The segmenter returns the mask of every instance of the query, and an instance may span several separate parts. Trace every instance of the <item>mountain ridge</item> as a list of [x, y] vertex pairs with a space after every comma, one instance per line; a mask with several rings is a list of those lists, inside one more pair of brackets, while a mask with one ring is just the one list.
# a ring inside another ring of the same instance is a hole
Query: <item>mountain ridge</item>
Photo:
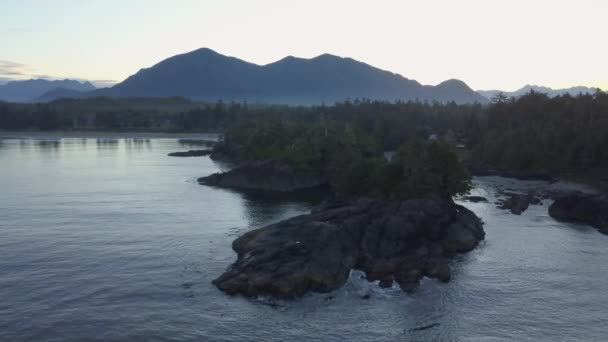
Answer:
[[466, 103], [480, 102], [484, 103], [488, 101], [461, 81], [450, 86], [424, 86], [399, 74], [384, 70], [354, 59], [330, 54], [323, 54], [309, 59], [291, 56], [263, 65], [259, 65], [231, 56], [226, 56], [208, 48], [201, 48], [193, 51], [169, 57], [147, 68], [143, 68], [123, 81], [110, 88], [105, 88], [82, 94], [86, 97], [97, 96], [124, 97], [185, 97], [193, 100], [210, 101], [244, 101], [275, 104], [304, 105], [339, 102], [349, 99], [364, 98], [392, 101], [401, 100], [412, 100]]
[[13, 102], [34, 102], [46, 93], [55, 89], [61, 88], [73, 91], [81, 91], [83, 92], [92, 91], [96, 89], [94, 85], [87, 81], [80, 81], [69, 79], [57, 80], [35, 79], [28, 80], [17, 80], [8, 82], [4, 85], [0, 85], [0, 101]]
[[479, 90], [476, 92], [490, 100], [499, 93], [502, 93], [509, 97], [519, 97], [524, 95], [532, 91], [546, 94], [550, 97], [555, 97], [561, 95], [569, 94], [573, 96], [580, 94], [592, 94], [596, 92], [598, 88], [582, 86], [578, 86], [567, 88], [563, 88], [555, 89], [550, 87], [526, 84], [526, 85], [519, 89], [511, 92], [498, 90]]

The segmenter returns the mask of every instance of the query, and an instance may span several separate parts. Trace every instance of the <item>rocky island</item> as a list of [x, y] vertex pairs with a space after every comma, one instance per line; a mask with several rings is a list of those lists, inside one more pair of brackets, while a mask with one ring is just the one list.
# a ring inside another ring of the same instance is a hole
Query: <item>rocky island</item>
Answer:
[[481, 220], [467, 209], [454, 203], [452, 196], [467, 193], [471, 186], [470, 177], [451, 145], [444, 141], [411, 140], [404, 144], [389, 162], [372, 141], [347, 125], [286, 126], [281, 123], [257, 123], [228, 133], [214, 148], [210, 158], [231, 161], [236, 167], [230, 171], [199, 178], [200, 184], [232, 188], [285, 192], [328, 186], [331, 198], [308, 214], [302, 215], [251, 231], [236, 239], [232, 246], [239, 259], [223, 274], [212, 282], [220, 289], [230, 295], [269, 296], [280, 298], [297, 298], [309, 292], [327, 292], [335, 290], [345, 284], [352, 269], [363, 271], [368, 281], [378, 281], [381, 287], [391, 287], [395, 282], [403, 291], [412, 292], [424, 276], [447, 282], [451, 277], [449, 261], [452, 256], [473, 250], [485, 236]]
[[398, 201], [360, 199], [346, 202], [330, 202], [309, 214], [299, 216], [262, 228], [248, 232], [233, 242], [233, 247], [239, 259], [222, 275], [212, 282], [225, 293], [252, 296], [268, 295], [279, 298], [292, 298], [301, 296], [309, 292], [327, 292], [335, 290], [344, 285], [351, 270], [355, 269], [363, 271], [369, 281], [379, 281], [380, 286], [389, 287], [395, 282], [405, 291], [412, 291], [416, 288], [421, 278], [425, 276], [445, 282], [450, 281], [449, 257], [472, 250], [485, 236], [481, 221], [468, 209], [440, 199], [425, 199]]

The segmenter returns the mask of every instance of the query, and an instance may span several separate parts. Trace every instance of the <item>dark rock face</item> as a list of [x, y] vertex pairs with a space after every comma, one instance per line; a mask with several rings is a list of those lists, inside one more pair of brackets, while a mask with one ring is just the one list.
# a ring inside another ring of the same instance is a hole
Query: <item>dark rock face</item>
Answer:
[[210, 150], [188, 150], [190, 151], [183, 152], [179, 152], [169, 153], [168, 156], [179, 157], [193, 157], [206, 156], [210, 155], [212, 151]]
[[404, 291], [412, 291], [417, 287], [421, 278], [426, 276], [446, 282], [450, 279], [449, 257], [472, 250], [485, 236], [481, 221], [468, 209], [440, 199], [425, 199], [397, 202], [363, 199], [353, 201], [333, 202], [324, 205], [310, 214], [298, 216], [269, 226], [248, 232], [233, 242], [233, 248], [238, 255], [238, 259], [231, 268], [213, 282], [220, 290], [232, 295], [239, 294], [249, 296], [268, 295], [280, 298], [292, 298], [301, 296], [308, 292], [329, 292], [344, 285], [352, 269], [362, 270], [369, 281], [379, 280], [382, 287], [390, 287], [395, 280]]
[[197, 179], [200, 184], [229, 188], [272, 191], [284, 192], [309, 189], [322, 187], [328, 184], [327, 179], [311, 172], [300, 171], [286, 165], [277, 162], [269, 161], [258, 161], [246, 163], [227, 172], [213, 174], [208, 176]]
[[608, 199], [604, 197], [596, 195], [590, 195], [579, 193], [573, 193], [557, 198], [554, 203], [550, 206], [548, 211], [550, 216], [559, 221], [573, 222], [587, 224], [596, 228], [602, 233], [608, 235]]

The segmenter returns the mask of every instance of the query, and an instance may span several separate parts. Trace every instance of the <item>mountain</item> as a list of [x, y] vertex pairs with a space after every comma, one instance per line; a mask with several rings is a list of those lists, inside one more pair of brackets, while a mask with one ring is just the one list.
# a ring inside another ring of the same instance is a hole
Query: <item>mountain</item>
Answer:
[[15, 102], [30, 102], [40, 97], [44, 94], [54, 89], [59, 88], [85, 92], [97, 89], [89, 82], [81, 82], [74, 80], [64, 79], [66, 80], [58, 80], [30, 79], [32, 80], [16, 81], [11, 81], [4, 85], [0, 85], [0, 101]]
[[513, 92], [509, 92], [497, 90], [478, 91], [479, 94], [489, 99], [496, 96], [500, 91], [509, 97], [519, 97], [528, 93], [533, 90], [533, 91], [546, 94], [550, 97], [555, 97], [560, 95], [569, 94], [574, 96], [580, 94], [592, 94], [596, 92], [597, 88], [586, 87], [582, 86], [560, 89], [555, 89], [547, 87], [532, 85], [527, 85]]
[[40, 96], [34, 99], [30, 102], [48, 102], [53, 101], [59, 99], [68, 98], [72, 99], [88, 97], [90, 92], [77, 90], [61, 87], [57, 87], [59, 88], [54, 88], [46, 92]]
[[266, 65], [258, 65], [232, 57], [225, 56], [205, 47], [191, 52], [171, 57], [149, 68], [143, 69], [115, 86], [87, 93], [88, 96], [137, 97], [166, 97], [177, 96], [204, 101], [229, 100], [282, 104], [312, 104], [331, 103], [348, 99], [363, 98], [386, 100], [435, 100], [444, 102], [453, 100], [458, 103], [480, 102], [484, 103], [488, 100], [470, 89], [464, 82], [453, 80], [445, 82], [437, 86], [423, 86], [419, 83], [388, 71], [382, 70], [353, 59], [326, 54], [311, 59], [299, 58], [290, 56]]

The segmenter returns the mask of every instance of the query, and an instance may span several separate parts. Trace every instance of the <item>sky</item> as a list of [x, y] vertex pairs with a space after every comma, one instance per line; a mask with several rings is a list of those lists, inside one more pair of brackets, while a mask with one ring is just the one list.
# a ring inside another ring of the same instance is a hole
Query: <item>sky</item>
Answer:
[[257, 64], [268, 64], [289, 55], [308, 58], [327, 53], [356, 59], [430, 85], [454, 78], [460, 79], [476, 90], [498, 89], [511, 91], [530, 84], [559, 88], [582, 85], [608, 89], [608, 1], [604, 0], [372, 0], [171, 0], [0, 0], [0, 80], [38, 78], [69, 78], [90, 80], [100, 87], [121, 81], [143, 68], [151, 66], [171, 56], [204, 47]]

